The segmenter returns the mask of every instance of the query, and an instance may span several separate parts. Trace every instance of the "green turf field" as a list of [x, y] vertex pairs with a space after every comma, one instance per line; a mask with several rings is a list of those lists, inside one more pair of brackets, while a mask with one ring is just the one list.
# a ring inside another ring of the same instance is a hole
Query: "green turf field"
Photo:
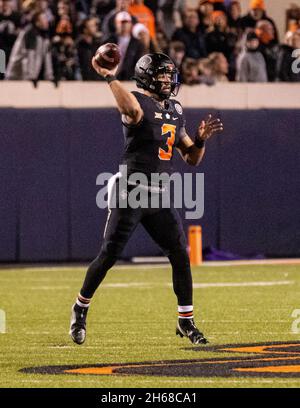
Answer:
[[[81, 346], [74, 345], [68, 336], [70, 309], [85, 274], [85, 268], [50, 268], [0, 269], [0, 308], [6, 312], [6, 333], [0, 335], [0, 387], [158, 387], [300, 387], [300, 378], [262, 377], [196, 377], [129, 375], [59, 375], [22, 373], [17, 370], [27, 367], [57, 365], [82, 365], [126, 363], [167, 360], [181, 360], [242, 357], [246, 354], [205, 351], [205, 347], [195, 352], [189, 341], [175, 336], [176, 312], [176, 299], [171, 286], [171, 269], [167, 267], [116, 267], [112, 269], [94, 299], [89, 313], [87, 342]], [[198, 324], [210, 341], [210, 346], [230, 344], [273, 342], [300, 342], [300, 334], [292, 333], [292, 311], [300, 308], [300, 265], [266, 265], [248, 266], [197, 267], [193, 269], [195, 317]]]

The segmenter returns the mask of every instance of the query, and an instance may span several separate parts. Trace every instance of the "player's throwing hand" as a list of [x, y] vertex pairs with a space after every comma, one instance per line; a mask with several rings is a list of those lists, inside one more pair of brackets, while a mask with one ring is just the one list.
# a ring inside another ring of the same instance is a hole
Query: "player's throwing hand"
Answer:
[[213, 118], [211, 114], [210, 114], [207, 119], [202, 121], [198, 128], [197, 133], [197, 138], [204, 141], [208, 140], [214, 133], [218, 132], [222, 132], [224, 129], [223, 124], [219, 118], [215, 119]]
[[107, 69], [102, 67], [96, 62], [95, 57], [93, 57], [92, 61], [92, 65], [96, 72], [101, 76], [105, 78], [106, 76], [111, 75], [115, 75], [118, 69], [118, 67], [117, 65], [114, 69], [110, 70]]

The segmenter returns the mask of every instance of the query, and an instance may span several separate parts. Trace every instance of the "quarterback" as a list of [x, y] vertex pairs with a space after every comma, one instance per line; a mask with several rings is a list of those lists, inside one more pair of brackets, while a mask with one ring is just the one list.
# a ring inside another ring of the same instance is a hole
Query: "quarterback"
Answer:
[[[167, 55], [160, 53], [144, 55], [136, 64], [134, 78], [141, 92], [128, 92], [115, 76], [117, 68], [111, 71], [100, 67], [94, 58], [92, 62], [94, 68], [99, 75], [105, 78], [115, 98], [117, 107], [120, 112], [125, 140], [125, 146], [122, 162], [127, 168], [128, 175], [135, 173], [144, 173], [149, 181], [147, 188], [149, 193], [162, 194], [165, 187], [163, 183], [156, 185], [151, 184], [153, 174], [172, 173], [172, 160], [175, 148], [187, 164], [197, 167], [205, 154], [205, 143], [214, 133], [224, 130], [220, 119], [213, 119], [211, 115], [200, 123], [193, 139], [186, 133], [184, 112], [180, 103], [171, 97], [176, 97], [179, 88], [178, 71], [174, 63]], [[177, 298], [178, 314], [176, 334], [182, 337], [186, 337], [194, 344], [205, 344], [207, 340], [195, 324], [193, 313], [193, 290], [192, 277], [186, 239], [181, 220], [173, 204], [168, 208], [131, 208], [123, 205], [119, 202], [127, 199], [124, 193], [114, 208], [110, 208], [100, 252], [88, 268], [83, 285], [72, 308], [70, 335], [75, 343], [82, 344], [86, 337], [86, 320], [91, 300], [100, 284], [104, 279], [108, 270], [112, 267], [120, 256], [124, 247], [138, 224], [141, 223], [152, 238], [160, 247], [168, 258], [172, 267], [173, 290]], [[113, 185], [116, 190], [123, 175], [118, 173], [113, 179]], [[135, 186], [126, 183], [128, 192]]]

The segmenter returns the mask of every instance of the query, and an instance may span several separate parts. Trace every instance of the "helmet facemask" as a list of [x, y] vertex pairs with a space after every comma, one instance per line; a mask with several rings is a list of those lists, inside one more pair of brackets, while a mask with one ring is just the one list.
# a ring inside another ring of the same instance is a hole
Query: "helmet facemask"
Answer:
[[[178, 78], [178, 71], [173, 64], [169, 64], [158, 68], [154, 74], [151, 88], [153, 85], [153, 93], [157, 94], [162, 100], [170, 98], [172, 96], [177, 96], [179, 90], [180, 84]], [[168, 77], [168, 80], [163, 78], [159, 79], [159, 75], [160, 76]]]

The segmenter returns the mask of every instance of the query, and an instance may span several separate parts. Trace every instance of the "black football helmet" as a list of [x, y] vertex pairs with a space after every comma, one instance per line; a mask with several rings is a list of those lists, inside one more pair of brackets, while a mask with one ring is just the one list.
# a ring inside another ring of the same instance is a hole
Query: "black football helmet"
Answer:
[[[179, 72], [174, 63], [168, 56], [162, 53], [154, 53], [152, 54], [147, 54], [140, 58], [135, 67], [135, 75], [133, 78], [137, 83], [137, 87], [147, 90], [158, 95], [162, 101], [178, 94], [180, 83], [178, 79]], [[158, 75], [167, 73], [171, 75], [171, 82], [158, 80]], [[169, 90], [164, 90], [164, 84], [170, 84]]]

